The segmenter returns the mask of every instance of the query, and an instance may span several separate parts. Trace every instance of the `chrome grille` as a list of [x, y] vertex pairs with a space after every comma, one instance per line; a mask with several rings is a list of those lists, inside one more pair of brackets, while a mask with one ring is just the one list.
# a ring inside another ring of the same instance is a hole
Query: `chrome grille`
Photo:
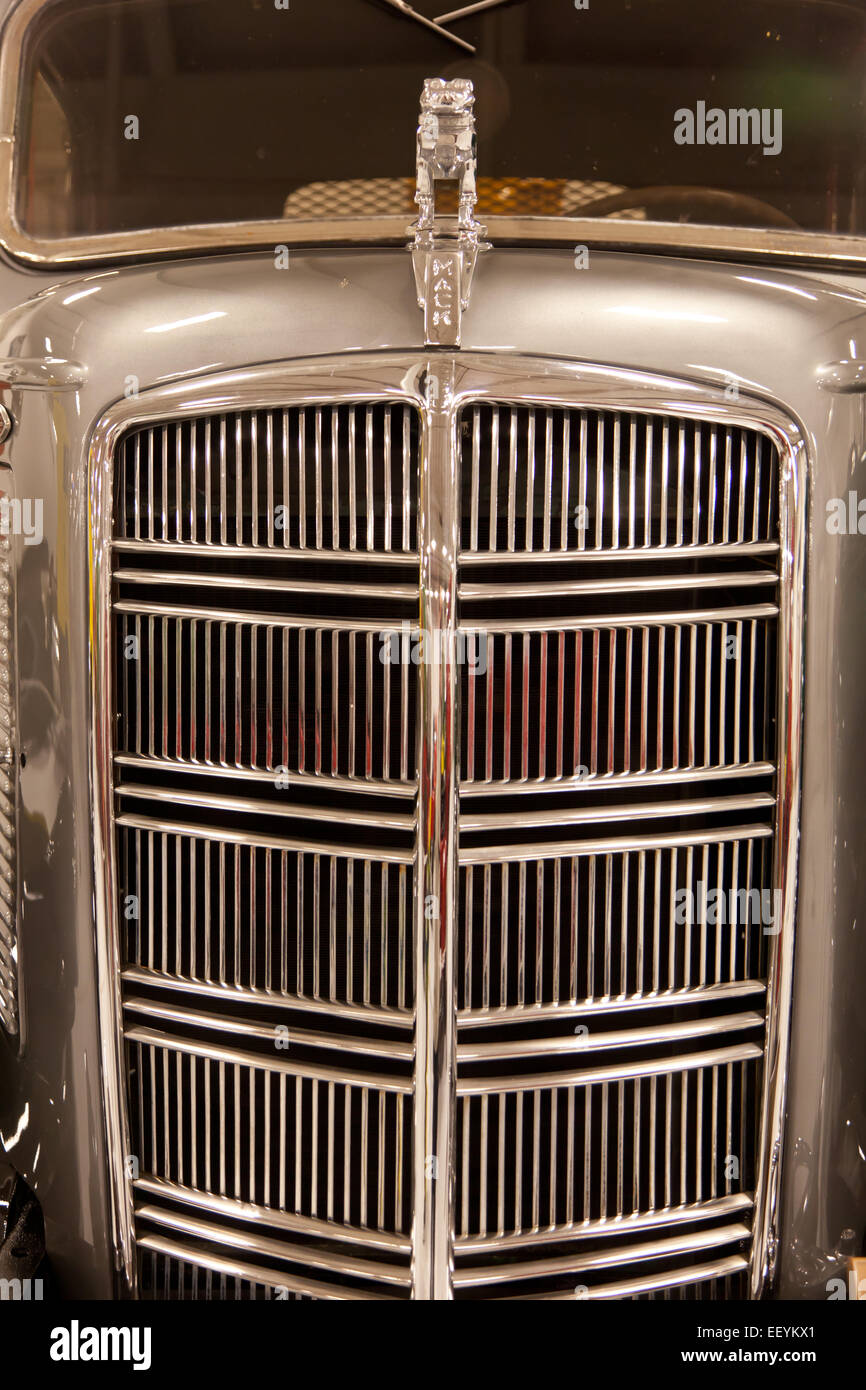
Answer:
[[[381, 619], [310, 624], [289, 613], [262, 619], [246, 613], [148, 603], [143, 597], [116, 604], [118, 667], [123, 732], [119, 752], [132, 766], [142, 759], [159, 759], [183, 766], [244, 772], [272, 780], [277, 769], [303, 777], [332, 777], [371, 782], [399, 782], [410, 792], [413, 784], [414, 690], [406, 666], [384, 665], [379, 658]], [[134, 642], [139, 658], [130, 662], [122, 654]]]
[[[475, 785], [653, 774], [687, 779], [696, 769], [770, 771], [772, 726], [766, 721], [766, 691], [773, 688], [772, 643], [775, 604], [757, 604], [653, 618], [652, 614], [605, 625], [581, 618], [568, 628], [541, 617], [531, 627], [511, 628], [493, 617], [475, 629], [465, 627], [482, 659], [466, 667], [464, 680], [465, 791]], [[746, 577], [751, 586], [777, 582], [773, 574]], [[568, 584], [559, 587], [558, 603], [568, 595]]]
[[709, 422], [613, 411], [562, 409], [480, 402], [462, 413], [463, 551], [473, 558], [499, 553], [560, 554], [738, 545], [773, 550], [778, 524], [777, 464], [773, 445], [759, 433]]
[[371, 402], [334, 409], [329, 406], [240, 411], [161, 423], [131, 432], [120, 446], [117, 542], [134, 546], [143, 542], [324, 553], [387, 552], [410, 557], [416, 552], [418, 413], [404, 404]]
[[[763, 906], [759, 894], [771, 878], [769, 826], [711, 832], [655, 835], [643, 828], [654, 812], [674, 816], [679, 808], [661, 804], [624, 807], [621, 815], [637, 822], [641, 848], [617, 836], [575, 844], [567, 851], [548, 843], [463, 850], [458, 947], [458, 999], [460, 1008], [472, 1014], [502, 1016], [498, 1011], [546, 1008], [552, 1014], [587, 1012], [595, 1001], [616, 1001], [616, 1008], [705, 998], [727, 999], [764, 992], [767, 939], [750, 928]], [[766, 812], [772, 801], [767, 797], [745, 798], [747, 809]], [[701, 897], [711, 895], [717, 921], [700, 912]], [[682, 910], [690, 900], [697, 909], [690, 914]]]
[[[356, 1237], [365, 1231], [407, 1233], [410, 1220], [409, 1197], [404, 1181], [404, 1157], [410, 1136], [409, 1083], [373, 1073], [334, 1068], [240, 1051], [223, 1043], [167, 1036], [131, 1022], [127, 1030], [133, 1140], [148, 1180], [143, 1190], [166, 1197], [183, 1190], [208, 1193], [269, 1212], [356, 1228]], [[128, 1014], [183, 1026], [188, 1020], [198, 1028], [241, 1037], [245, 1044], [280, 1042], [277, 1027], [246, 1022], [230, 1024], [137, 999], [126, 1001]], [[307, 1030], [293, 1029], [285, 1040], [288, 1052], [311, 1045]]]
[[121, 970], [128, 1122], [142, 1290], [154, 1297], [401, 1297], [408, 1289], [411, 1218], [414, 829], [416, 778], [416, 684], [407, 667], [380, 661], [380, 634], [408, 623], [417, 607], [417, 565], [394, 578], [393, 564], [416, 549], [419, 414], [402, 403], [377, 401], [341, 407], [279, 408], [154, 423], [127, 433], [117, 447], [113, 586], [115, 850], [121, 906]]
[[[676, 1061], [655, 1059], [595, 1067], [590, 1063], [578, 1077], [536, 1076], [525, 1081], [478, 1078], [461, 1082], [457, 1138], [463, 1157], [458, 1194], [458, 1251], [490, 1254], [528, 1244], [542, 1230], [547, 1244], [580, 1230], [582, 1240], [624, 1229], [652, 1231], [662, 1210], [677, 1208], [677, 1219], [748, 1212], [750, 1203], [741, 1186], [751, 1187], [754, 1173], [741, 1174], [735, 1186], [725, 1175], [726, 1155], [744, 1153], [757, 1046], [745, 1044], [725, 1051], [689, 1054]], [[729, 1031], [746, 1035], [761, 1025], [759, 1014], [729, 1017]], [[690, 1030], [676, 1024], [670, 1031], [672, 1047]], [[653, 1029], [640, 1039], [632, 1035], [632, 1047], [653, 1045]], [[623, 1045], [614, 1030], [605, 1038], [608, 1049]], [[707, 1020], [706, 1034], [720, 1033], [718, 1020]], [[514, 1278], [510, 1269], [499, 1277]]]
[[[170, 1300], [268, 1301], [278, 1299], [289, 1301], [314, 1301], [314, 1296], [294, 1291], [276, 1282], [278, 1276], [263, 1270], [254, 1272], [258, 1277], [248, 1278], [234, 1271], [239, 1267], [227, 1262], [221, 1267], [201, 1256], [202, 1263], [170, 1256], [143, 1245], [139, 1260], [139, 1279], [143, 1298]], [[245, 1266], [245, 1273], [250, 1274], [249, 1266]]]
[[152, 821], [121, 815], [118, 824], [123, 883], [139, 904], [139, 915], [126, 921], [126, 978], [141, 981], [157, 976], [162, 984], [212, 994], [231, 990], [276, 1006], [294, 1000], [312, 1006], [380, 1011], [383, 1017], [410, 1013], [414, 990], [411, 922], [413, 891], [411, 863], [372, 857], [350, 848], [295, 844], [211, 828], [157, 829]]
[[[464, 406], [458, 425], [462, 471], [461, 630], [471, 656], [461, 671], [461, 775], [457, 992], [459, 1012], [455, 1295], [542, 1297], [626, 1297], [661, 1289], [728, 1278], [746, 1265], [755, 1189], [768, 946], [760, 920], [774, 872], [779, 457], [775, 445], [756, 431], [628, 413], [478, 402]], [[615, 1266], [632, 1267], [638, 1283], [609, 1277]]]
[[[336, 368], [253, 372], [269, 404], [212, 415], [204, 387], [176, 420], [126, 406], [98, 457], [115, 491], [109, 567], [99, 568], [113, 718], [99, 727], [112, 766], [110, 826], [114, 932], [102, 949], [117, 952], [127, 1155], [134, 1158], [127, 1260], [147, 1297], [567, 1298], [737, 1297], [755, 1287], [753, 1239], [766, 1251], [768, 1072], [790, 947], [790, 908], [780, 917], [781, 940], [755, 920], [791, 865], [791, 776], [783, 766], [793, 705], [791, 455], [755, 406], [736, 424], [670, 413], [675, 387], [656, 388], [656, 414], [618, 377], [626, 410], [570, 402], [602, 394], [591, 373], [551, 369], [538, 405], [527, 396], [535, 365], [499, 400], [456, 391], [463, 358], [418, 362], [352, 363], [350, 400], [329, 404]], [[467, 662], [406, 662], [406, 640], [414, 635], [425, 622], [465, 642]], [[403, 660], [384, 660], [383, 636], [398, 634]], [[729, 915], [707, 919], [708, 893]]]

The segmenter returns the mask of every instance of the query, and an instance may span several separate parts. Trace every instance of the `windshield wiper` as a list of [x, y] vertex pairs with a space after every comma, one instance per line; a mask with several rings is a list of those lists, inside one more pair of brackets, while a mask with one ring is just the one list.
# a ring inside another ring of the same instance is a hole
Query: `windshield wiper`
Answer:
[[436, 22], [441, 25], [487, 9], [497, 7], [510, 1], [508, 0], [476, 0], [476, 2], [454, 11], [436, 17]]
[[415, 10], [404, 0], [381, 0], [393, 9], [447, 39], [463, 49], [472, 53], [476, 52], [475, 46], [453, 34], [439, 23], [424, 16]]

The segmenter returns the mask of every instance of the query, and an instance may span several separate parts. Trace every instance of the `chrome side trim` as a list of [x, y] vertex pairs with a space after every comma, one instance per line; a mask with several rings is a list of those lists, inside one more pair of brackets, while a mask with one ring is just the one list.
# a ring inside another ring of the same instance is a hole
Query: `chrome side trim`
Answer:
[[781, 579], [778, 654], [778, 756], [776, 833], [774, 883], [782, 895], [781, 931], [771, 939], [767, 1004], [767, 1029], [760, 1143], [760, 1170], [756, 1190], [756, 1210], [751, 1277], [752, 1296], [757, 1299], [772, 1286], [776, 1268], [777, 1222], [792, 1000], [801, 788], [803, 684], [804, 674], [804, 623], [807, 499], [806, 462], [803, 449], [790, 448], [782, 453], [783, 475], [780, 488]]

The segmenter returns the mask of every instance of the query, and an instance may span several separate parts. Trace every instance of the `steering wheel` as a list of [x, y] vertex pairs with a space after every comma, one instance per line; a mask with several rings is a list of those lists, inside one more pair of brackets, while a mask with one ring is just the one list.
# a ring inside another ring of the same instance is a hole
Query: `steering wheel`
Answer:
[[691, 213], [700, 223], [799, 229], [799, 224], [785, 213], [763, 200], [741, 193], [700, 186], [659, 185], [624, 191], [602, 197], [574, 211], [578, 217], [603, 217], [631, 209], [643, 208], [654, 216], [652, 220], [669, 221], [688, 221]]

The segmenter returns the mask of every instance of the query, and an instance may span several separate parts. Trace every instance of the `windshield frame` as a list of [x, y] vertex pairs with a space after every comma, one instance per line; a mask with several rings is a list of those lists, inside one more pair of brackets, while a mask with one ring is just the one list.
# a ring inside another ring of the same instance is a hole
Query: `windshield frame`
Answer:
[[[404, 216], [387, 216], [300, 220], [256, 220], [193, 224], [54, 238], [36, 238], [20, 225], [15, 207], [22, 128], [20, 91], [26, 35], [39, 13], [57, 0], [16, 0], [0, 30], [0, 248], [12, 258], [36, 269], [91, 267], [95, 264], [146, 261], [195, 255], [273, 249], [274, 245], [326, 247], [367, 246], [397, 246], [409, 244], [410, 228]], [[527, 215], [510, 217], [493, 215], [484, 218], [493, 245], [582, 247], [789, 264], [816, 265], [825, 269], [866, 270], [866, 237], [784, 229], [741, 228], [720, 225], [631, 220], [627, 218], [591, 218]], [[407, 129], [407, 147], [414, 133]]]

